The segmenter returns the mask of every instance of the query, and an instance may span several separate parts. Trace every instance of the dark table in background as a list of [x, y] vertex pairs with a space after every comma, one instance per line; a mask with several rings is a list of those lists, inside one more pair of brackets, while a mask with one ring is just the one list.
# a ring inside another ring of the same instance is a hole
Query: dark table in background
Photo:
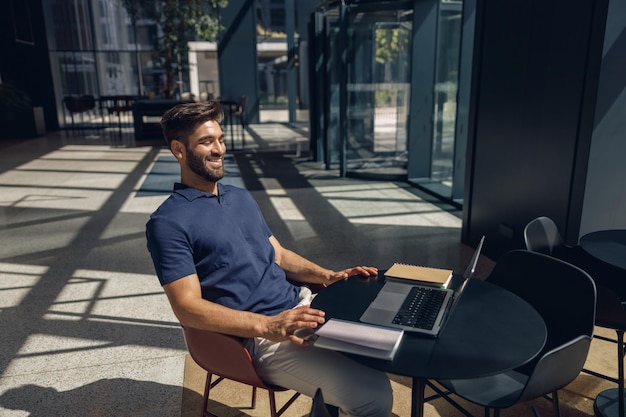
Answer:
[[133, 121], [134, 132], [136, 141], [147, 140], [163, 139], [163, 136], [160, 124], [160, 119], [166, 111], [178, 104], [184, 103], [190, 101], [184, 101], [173, 99], [147, 99], [134, 101], [132, 105]]
[[[412, 395], [412, 416], [423, 416], [423, 411], [426, 379], [446, 379], [469, 378], [493, 375], [521, 366], [535, 357], [544, 346], [547, 334], [544, 320], [528, 303], [512, 293], [499, 287], [480, 280], [473, 279], [469, 283], [461, 299], [438, 338], [432, 338], [405, 333], [398, 351], [393, 361], [350, 355], [360, 362], [386, 372], [413, 378]], [[364, 279], [360, 277], [352, 277], [346, 280], [337, 282], [320, 292], [314, 299], [312, 307], [326, 311], [326, 319], [335, 318], [356, 321], [378, 293], [384, 282], [382, 271], [378, 279]], [[460, 278], [455, 276], [455, 282]]]
[[[615, 269], [604, 274], [602, 284], [610, 289], [623, 296], [626, 277], [626, 230], [610, 230], [596, 231], [585, 235], [580, 238], [579, 245], [587, 254]], [[616, 417], [620, 415], [619, 409], [624, 403], [618, 406], [618, 399], [620, 395], [624, 399], [624, 394], [623, 389], [617, 388], [612, 388], [599, 393], [594, 403], [595, 414], [604, 417]], [[619, 375], [617, 379], [623, 379], [623, 375]], [[611, 279], [615, 281], [612, 284]]]
[[621, 230], [607, 230], [592, 232], [581, 237], [579, 243], [582, 249], [590, 255], [608, 264], [626, 271], [626, 229]]

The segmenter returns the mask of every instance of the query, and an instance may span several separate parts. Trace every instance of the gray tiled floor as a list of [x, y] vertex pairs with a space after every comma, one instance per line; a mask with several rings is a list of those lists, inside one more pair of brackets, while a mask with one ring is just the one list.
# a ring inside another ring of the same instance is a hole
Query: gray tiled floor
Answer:
[[[176, 321], [155, 276], [145, 247], [144, 226], [148, 216], [167, 195], [176, 175], [169, 152], [159, 147], [118, 145], [73, 134], [56, 133], [40, 138], [0, 144], [0, 335], [0, 416], [180, 416], [185, 346]], [[323, 170], [321, 165], [299, 154], [296, 144], [307, 146], [302, 130], [294, 130], [277, 123], [250, 126], [245, 152], [235, 152], [228, 160], [229, 181], [249, 189], [259, 203], [275, 235], [286, 246], [326, 266], [340, 268], [365, 263], [385, 268], [394, 260], [462, 268], [470, 252], [459, 243], [461, 221], [459, 212], [450, 207], [442, 206], [403, 183], [339, 178], [336, 172]]]

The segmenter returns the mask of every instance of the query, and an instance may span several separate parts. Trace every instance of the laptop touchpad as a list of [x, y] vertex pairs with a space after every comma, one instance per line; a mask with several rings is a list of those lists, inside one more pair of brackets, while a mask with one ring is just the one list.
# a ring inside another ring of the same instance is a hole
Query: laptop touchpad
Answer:
[[394, 312], [398, 310], [398, 306], [402, 305], [406, 297], [406, 293], [400, 293], [384, 291], [381, 291], [377, 296], [370, 306], [373, 308], [385, 310], [393, 310]]

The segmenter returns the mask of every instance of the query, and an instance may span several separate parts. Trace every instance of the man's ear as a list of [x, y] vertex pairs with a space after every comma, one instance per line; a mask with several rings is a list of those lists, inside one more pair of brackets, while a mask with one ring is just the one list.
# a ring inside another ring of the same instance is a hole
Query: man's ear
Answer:
[[176, 158], [180, 160], [183, 158], [183, 154], [185, 146], [184, 147], [183, 143], [178, 140], [175, 139], [171, 141], [170, 145], [170, 149], [172, 153]]

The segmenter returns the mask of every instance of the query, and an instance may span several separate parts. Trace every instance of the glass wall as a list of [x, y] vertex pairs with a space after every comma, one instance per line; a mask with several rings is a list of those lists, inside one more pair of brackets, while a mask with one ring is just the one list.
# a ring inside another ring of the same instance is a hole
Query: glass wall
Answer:
[[[49, 51], [55, 86], [59, 123], [62, 128], [74, 123], [66, 102], [86, 96], [97, 99], [123, 96], [130, 99], [141, 97], [157, 98], [165, 96], [166, 78], [163, 59], [154, 49], [160, 35], [157, 25], [151, 20], [139, 15], [134, 23], [119, 0], [43, 0], [44, 12], [49, 43]], [[287, 108], [287, 78], [288, 56], [287, 39], [285, 33], [285, 0], [256, 0], [248, 6], [256, 9], [258, 34], [253, 32], [245, 35], [258, 44], [257, 53], [260, 104]], [[220, 96], [217, 42], [190, 42], [189, 67], [177, 68], [175, 96], [183, 98], [194, 97], [202, 99]], [[92, 124], [99, 124], [108, 112], [93, 110], [80, 113], [80, 119]]]
[[327, 92], [323, 105], [331, 109], [323, 118], [323, 134], [313, 138], [324, 143], [314, 143], [315, 149], [324, 149], [328, 167], [339, 167], [340, 175], [406, 180], [452, 201], [453, 182], [464, 181], [455, 170], [459, 146], [456, 139], [457, 105], [463, 2], [450, 0], [388, 1], [354, 0], [346, 2], [329, 2], [318, 13], [316, 24], [319, 33], [324, 35], [326, 49], [319, 52], [325, 55], [326, 65], [312, 68], [316, 73], [316, 80]]
[[455, 138], [455, 126], [457, 111], [457, 95], [459, 75], [459, 66], [462, 12], [462, 6], [460, 2], [447, 2], [440, 5], [438, 20], [435, 78], [434, 93], [435, 98], [433, 112], [434, 122], [432, 146], [432, 160], [430, 178], [432, 183], [441, 185], [440, 191], [449, 195], [452, 186], [454, 162]]
[[[153, 50], [158, 36], [157, 26], [150, 20], [141, 17], [133, 24], [119, 0], [77, 0], [70, 2], [58, 0], [43, 0], [44, 14], [48, 34], [49, 50], [59, 114], [60, 126], [66, 127], [70, 122], [73, 110], [67, 104], [70, 100], [91, 97], [106, 99], [117, 96], [131, 97], [152, 96], [157, 97], [163, 94], [165, 83], [165, 72], [162, 58]], [[92, 124], [100, 123], [109, 114], [97, 108], [93, 111], [80, 111], [73, 114]], [[177, 95], [189, 91], [189, 70], [178, 71]]]
[[[325, 161], [327, 167], [336, 166], [339, 162], [342, 152], [340, 138], [340, 111], [341, 107], [340, 98], [340, 88], [342, 84], [343, 67], [342, 63], [343, 59], [342, 55], [343, 45], [343, 39], [340, 35], [340, 14], [336, 9], [326, 14], [327, 24], [327, 34], [326, 38], [328, 43], [325, 49], [326, 58], [325, 63], [321, 68], [327, 71], [327, 75], [324, 79], [327, 83], [325, 89], [327, 92], [325, 106], [325, 152]], [[325, 85], [321, 83], [317, 85]]]

